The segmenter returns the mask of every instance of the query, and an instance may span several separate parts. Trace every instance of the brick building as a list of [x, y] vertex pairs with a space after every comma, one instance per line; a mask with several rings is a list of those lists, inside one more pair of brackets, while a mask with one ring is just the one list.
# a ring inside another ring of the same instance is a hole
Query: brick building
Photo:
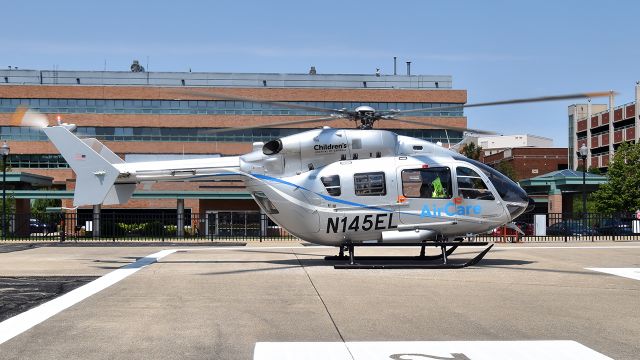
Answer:
[[[202, 95], [211, 92], [228, 96], [289, 102], [333, 109], [353, 109], [360, 105], [369, 105], [379, 110], [439, 107], [464, 104], [468, 98], [465, 90], [452, 90], [452, 76], [400, 75], [273, 74], [193, 73], [0, 70], [0, 138], [9, 142], [11, 149], [9, 163], [13, 170], [52, 177], [54, 185], [58, 190], [73, 190], [75, 182], [73, 172], [40, 130], [22, 127], [11, 122], [12, 114], [18, 105], [24, 105], [49, 115], [51, 123], [59, 115], [64, 122], [78, 124], [78, 136], [97, 138], [125, 160], [164, 158], [188, 158], [217, 155], [239, 155], [251, 151], [253, 142], [266, 141], [325, 124], [307, 124], [219, 133], [206, 133], [211, 129], [278, 122], [323, 116], [306, 110], [296, 110], [246, 101], [219, 99]], [[113, 212], [156, 211], [174, 212], [180, 206], [193, 213], [222, 212], [231, 218], [238, 211], [258, 212], [258, 208], [245, 191], [241, 182], [192, 182], [188, 183], [162, 183], [140, 186], [129, 203], [100, 209]], [[461, 140], [462, 133], [384, 120], [377, 123], [377, 128], [389, 129], [398, 133], [435, 142], [455, 143]], [[461, 108], [456, 110], [420, 112], [407, 119], [421, 119], [457, 127], [466, 127], [467, 123]], [[353, 128], [354, 124], [345, 120], [337, 120], [326, 124], [335, 127]], [[62, 206], [71, 207], [71, 199], [66, 198]], [[194, 90], [199, 94], [188, 94], [185, 90]], [[87, 207], [77, 211], [92, 211]]]
[[495, 168], [499, 164], [503, 162], [509, 163], [515, 171], [517, 181], [568, 168], [568, 161], [567, 148], [522, 147], [518, 148], [506, 149], [502, 151], [488, 156], [484, 156], [482, 161], [487, 164]]
[[640, 133], [638, 129], [640, 122], [640, 84], [636, 83], [635, 90], [635, 101], [621, 105], [615, 106], [613, 92], [609, 98], [609, 104], [578, 104], [569, 106], [568, 111], [569, 143], [569, 165], [571, 169], [577, 169], [581, 162], [576, 153], [585, 144], [588, 151], [586, 168], [598, 168], [605, 171], [618, 146], [624, 142], [630, 142], [637, 143], [640, 139]]

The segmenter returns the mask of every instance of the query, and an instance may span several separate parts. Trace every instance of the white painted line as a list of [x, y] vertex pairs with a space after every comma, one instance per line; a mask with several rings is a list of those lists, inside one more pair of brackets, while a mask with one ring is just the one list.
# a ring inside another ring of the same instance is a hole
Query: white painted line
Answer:
[[532, 249], [640, 249], [640, 246], [623, 245], [619, 246], [522, 246], [514, 245], [512, 246], [497, 246], [492, 249], [495, 250], [509, 250]]
[[162, 251], [152, 254], [140, 259], [135, 262], [113, 271], [103, 276], [68, 293], [20, 314], [6, 320], [0, 323], [0, 344], [1, 344], [66, 309], [120, 281], [133, 274], [142, 268], [155, 262], [164, 257], [178, 251], [176, 250], [162, 250]]
[[552, 359], [573, 360], [610, 360], [612, 359], [575, 341], [559, 340], [555, 341], [423, 341], [401, 342], [257, 342], [254, 349], [254, 360], [292, 360], [296, 359], [313, 360], [323, 360], [327, 359], [338, 360], [423, 360], [434, 359], [467, 360], [509, 360], [513, 359], [526, 360]]
[[640, 280], [640, 268], [586, 268], [584, 269], [600, 272], [611, 274], [636, 280]]

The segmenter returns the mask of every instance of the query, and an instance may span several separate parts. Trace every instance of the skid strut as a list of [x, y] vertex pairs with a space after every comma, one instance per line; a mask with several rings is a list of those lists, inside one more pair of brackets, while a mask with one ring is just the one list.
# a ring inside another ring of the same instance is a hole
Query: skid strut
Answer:
[[[419, 256], [365, 256], [355, 257], [355, 244], [349, 244], [345, 246], [349, 253], [348, 262], [334, 265], [335, 269], [398, 269], [421, 268], [452, 269], [468, 267], [477, 264], [491, 249], [493, 244], [490, 245], [472, 259], [466, 262], [461, 263], [457, 262], [450, 262], [448, 258], [458, 247], [479, 246], [487, 246], [488, 242], [458, 242], [460, 241], [448, 242], [429, 242], [417, 244], [394, 244], [390, 246], [413, 246], [418, 245], [421, 247]], [[439, 255], [426, 256], [424, 249], [426, 246], [439, 247], [441, 252]], [[343, 254], [342, 256], [327, 256], [324, 260], [347, 260]], [[381, 246], [384, 244], [364, 244], [358, 246]], [[429, 261], [440, 260], [437, 264]], [[341, 247], [341, 253], [344, 254], [344, 248]]]

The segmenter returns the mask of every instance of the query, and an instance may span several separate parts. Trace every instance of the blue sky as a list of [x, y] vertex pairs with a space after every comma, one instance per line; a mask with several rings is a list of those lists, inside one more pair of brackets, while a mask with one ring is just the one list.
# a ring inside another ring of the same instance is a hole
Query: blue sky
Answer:
[[[127, 70], [132, 59], [137, 59], [151, 71], [192, 71], [305, 73], [312, 64], [321, 73], [373, 73], [377, 67], [388, 74], [393, 72], [393, 56], [398, 56], [400, 73], [406, 70], [405, 61], [412, 61], [412, 74], [445, 74], [453, 76], [454, 88], [468, 90], [469, 102], [613, 89], [619, 93], [616, 104], [633, 101], [635, 83], [640, 77], [637, 15], [640, 9], [638, 1], [578, 1], [341, 1], [327, 0], [319, 2], [289, 1], [118, 1], [24, 1], [5, 3], [0, 28], [0, 65], [36, 69], [91, 70], [107, 70]], [[508, 133], [530, 133], [553, 138], [556, 146], [567, 146], [567, 107], [572, 101], [508, 106], [466, 110], [470, 127]]]

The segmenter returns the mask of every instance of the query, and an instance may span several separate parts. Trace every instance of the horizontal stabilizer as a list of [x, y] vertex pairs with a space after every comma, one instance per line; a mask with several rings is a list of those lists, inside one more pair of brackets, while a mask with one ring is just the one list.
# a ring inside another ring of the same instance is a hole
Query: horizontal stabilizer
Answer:
[[122, 183], [113, 185], [107, 194], [103, 202], [104, 205], [109, 205], [124, 204], [129, 200], [136, 188], [136, 184], [132, 183]]

